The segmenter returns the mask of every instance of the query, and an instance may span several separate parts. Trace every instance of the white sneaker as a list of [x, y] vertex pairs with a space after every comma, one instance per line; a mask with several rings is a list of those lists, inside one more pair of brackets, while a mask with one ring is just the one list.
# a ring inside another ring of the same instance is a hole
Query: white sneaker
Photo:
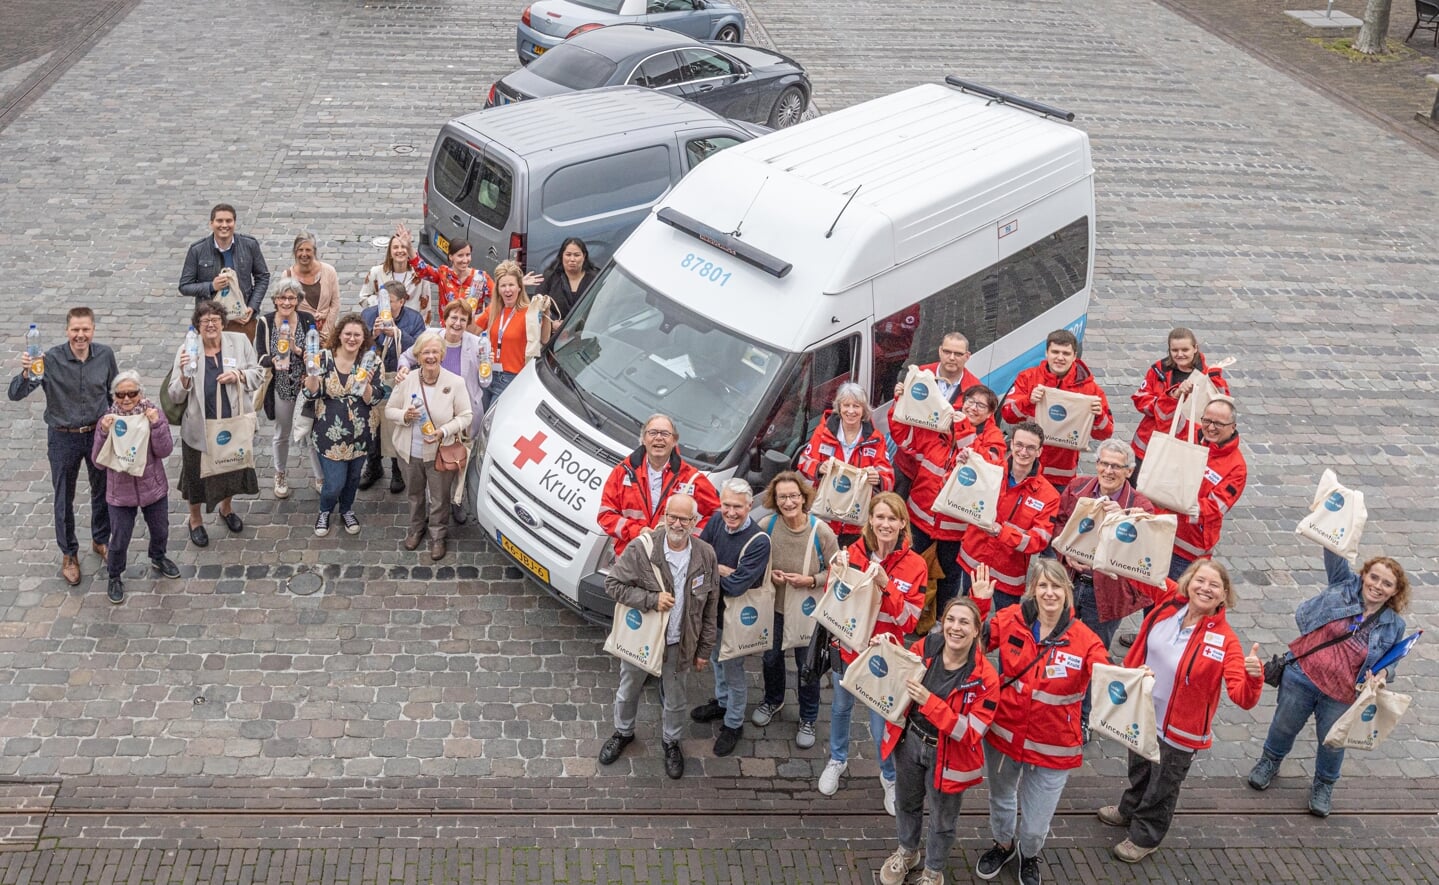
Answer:
[[943, 872], [930, 870], [927, 867], [922, 873], [916, 884], [917, 885], [944, 885], [945, 879]]
[[847, 761], [841, 762], [831, 759], [823, 770], [818, 783], [818, 789], [821, 794], [828, 796], [834, 795], [838, 789], [840, 778], [847, 770]]
[[903, 848], [899, 848], [886, 860], [880, 869], [879, 878], [880, 885], [902, 885], [909, 873], [921, 863], [921, 855], [919, 851], [907, 852]]
[[796, 747], [803, 749], [808, 749], [813, 747], [816, 742], [816, 726], [814, 722], [801, 722], [798, 728], [795, 739]]
[[884, 796], [883, 802], [886, 813], [892, 817], [896, 817], [896, 782], [887, 780], [881, 776], [880, 780], [882, 785]]
[[777, 704], [773, 704], [763, 703], [752, 712], [751, 721], [757, 726], [763, 727], [768, 726], [783, 707], [783, 703]]
[[290, 491], [287, 482], [286, 474], [282, 472], [276, 472], [274, 479], [274, 496], [278, 499], [284, 499], [289, 497]]

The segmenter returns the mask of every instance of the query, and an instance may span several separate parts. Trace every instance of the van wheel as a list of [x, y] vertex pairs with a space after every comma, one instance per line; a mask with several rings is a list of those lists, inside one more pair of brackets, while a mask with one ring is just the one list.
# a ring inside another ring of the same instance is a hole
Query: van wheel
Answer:
[[740, 40], [740, 30], [735, 24], [727, 24], [718, 31], [715, 38], [718, 41], [728, 43], [738, 43]]
[[780, 95], [773, 107], [768, 119], [768, 125], [773, 128], [780, 129], [789, 127], [800, 121], [807, 105], [807, 101], [804, 91], [796, 86], [788, 86]]

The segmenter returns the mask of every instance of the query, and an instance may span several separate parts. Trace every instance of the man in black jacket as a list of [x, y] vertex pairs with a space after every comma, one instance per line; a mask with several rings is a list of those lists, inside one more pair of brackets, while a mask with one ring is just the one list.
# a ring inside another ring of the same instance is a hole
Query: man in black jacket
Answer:
[[216, 284], [216, 278], [224, 267], [235, 271], [247, 309], [243, 316], [228, 316], [226, 330], [240, 332], [253, 339], [256, 316], [261, 310], [270, 280], [270, 272], [255, 238], [235, 232], [237, 215], [233, 206], [221, 202], [210, 211], [210, 226], [213, 234], [190, 244], [184, 263], [178, 288], [182, 295], [192, 297], [197, 302], [214, 298], [223, 285]]

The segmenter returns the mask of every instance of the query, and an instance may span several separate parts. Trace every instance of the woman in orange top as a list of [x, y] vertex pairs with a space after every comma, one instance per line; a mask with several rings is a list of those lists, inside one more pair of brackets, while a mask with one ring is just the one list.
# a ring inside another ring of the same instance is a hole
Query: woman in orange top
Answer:
[[[504, 261], [497, 266], [494, 275], [496, 282], [496, 297], [491, 300], [484, 326], [492, 349], [495, 370], [492, 383], [486, 394], [486, 409], [490, 407], [524, 367], [528, 338], [526, 320], [531, 301], [525, 291], [526, 275], [518, 263], [513, 261]], [[552, 329], [550, 318], [543, 317], [540, 324], [542, 343], [549, 340]]]

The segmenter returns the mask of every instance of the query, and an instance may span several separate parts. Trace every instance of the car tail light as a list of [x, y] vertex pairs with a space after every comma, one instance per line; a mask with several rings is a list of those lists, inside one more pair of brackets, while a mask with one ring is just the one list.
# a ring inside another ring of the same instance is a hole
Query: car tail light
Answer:
[[428, 209], [429, 185], [429, 179], [427, 174], [424, 179], [422, 202], [422, 223], [427, 223], [429, 215]]
[[526, 6], [523, 11], [521, 17], [522, 24], [526, 26], [531, 26], [531, 10], [529, 6]]
[[491, 85], [491, 87], [488, 93], [485, 106], [488, 108], [496, 106], [497, 100], [497, 82]]
[[510, 235], [509, 248], [508, 255], [509, 259], [517, 262], [523, 267], [525, 263], [526, 241], [525, 235], [517, 232]]
[[580, 26], [572, 30], [566, 37], [566, 39], [572, 38], [582, 33], [603, 27], [603, 25], [596, 23], [589, 23]]

